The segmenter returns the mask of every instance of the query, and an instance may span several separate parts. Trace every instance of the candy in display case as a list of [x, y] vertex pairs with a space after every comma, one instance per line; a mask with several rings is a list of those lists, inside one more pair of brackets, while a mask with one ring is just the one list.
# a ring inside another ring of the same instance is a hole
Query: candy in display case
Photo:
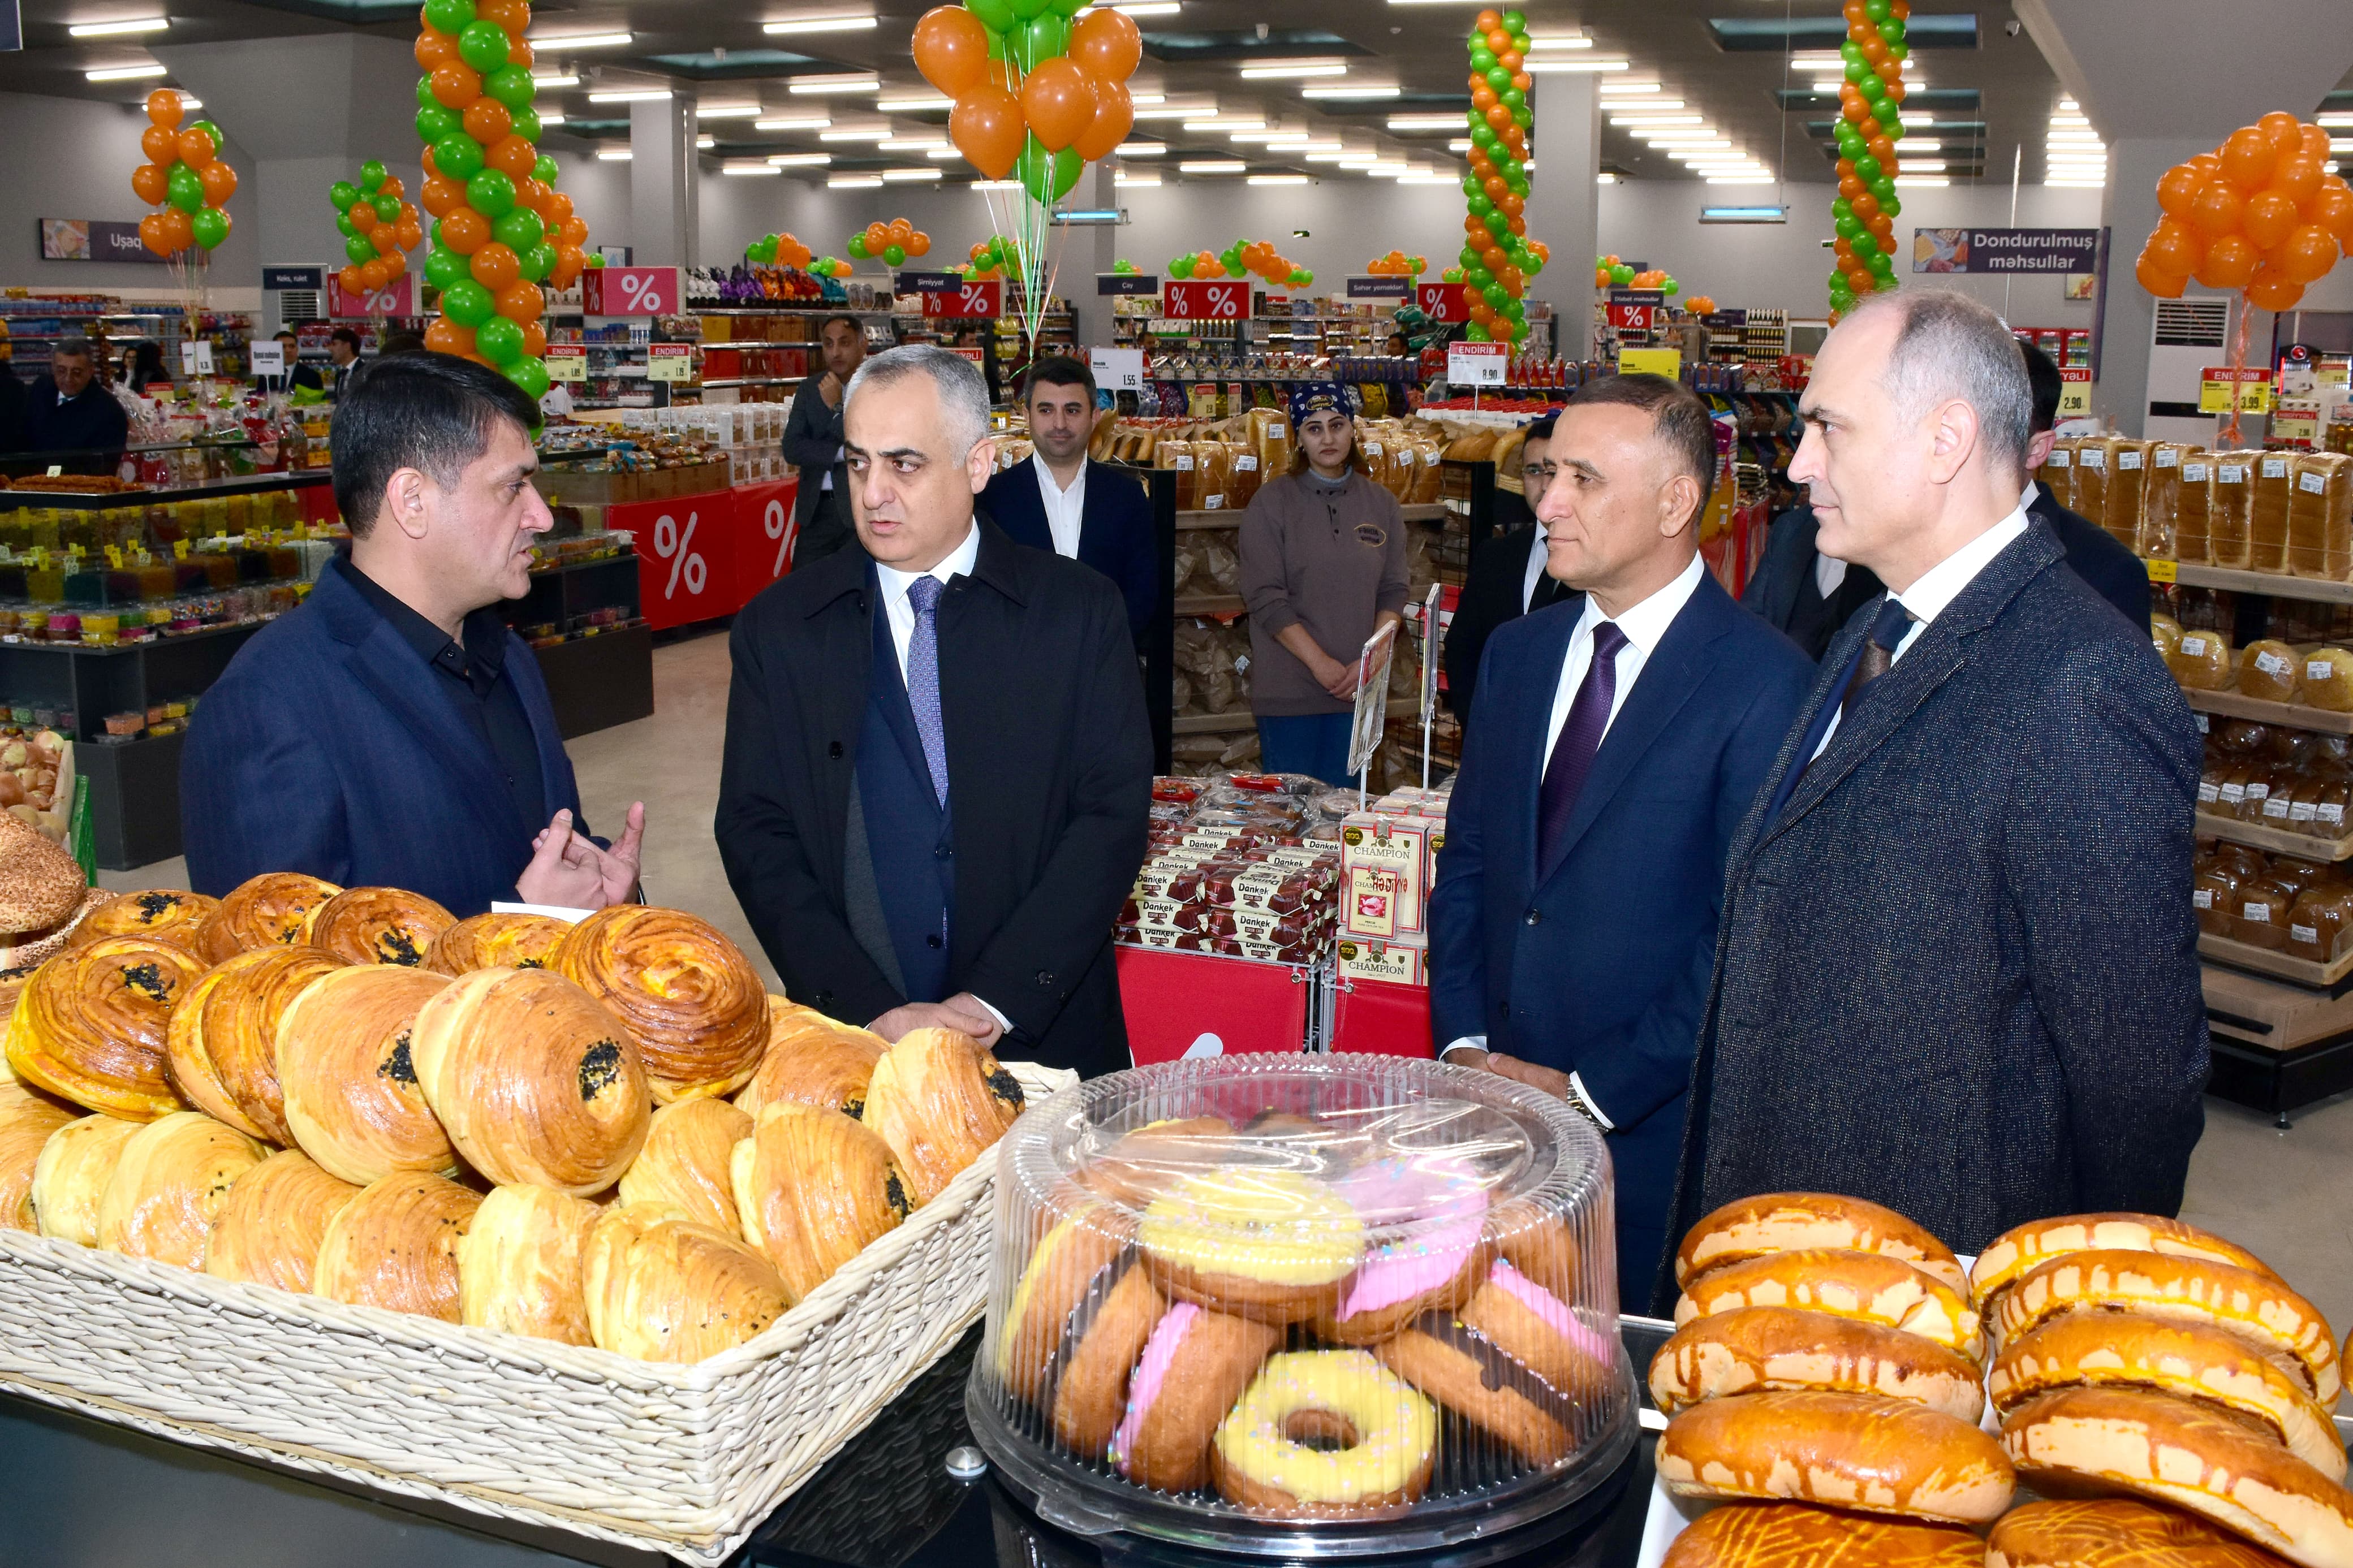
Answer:
[[1335, 1558], [1419, 1549], [1523, 1524], [1573, 1504], [1614, 1471], [1636, 1438], [1633, 1375], [1619, 1342], [1610, 1164], [1599, 1134], [1558, 1100], [1499, 1077], [1421, 1060], [1263, 1058], [1181, 1060], [1089, 1080], [1024, 1118], [1001, 1144], [987, 1333], [967, 1392], [971, 1426], [1004, 1479], [1060, 1526], [1092, 1535], [1123, 1532], [1243, 1554]]

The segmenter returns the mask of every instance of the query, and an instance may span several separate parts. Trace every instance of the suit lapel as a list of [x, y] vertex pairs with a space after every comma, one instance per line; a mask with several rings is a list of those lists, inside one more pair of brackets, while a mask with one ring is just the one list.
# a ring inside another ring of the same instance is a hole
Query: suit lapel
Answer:
[[1548, 757], [1547, 733], [1551, 710], [1564, 668], [1567, 648], [1583, 613], [1584, 595], [1571, 592], [1545, 624], [1545, 633], [1528, 657], [1531, 677], [1521, 688], [1521, 710], [1502, 727], [1514, 751], [1505, 762], [1502, 777], [1524, 781], [1516, 800], [1517, 827], [1521, 847], [1521, 873], [1531, 889], [1539, 878], [1535, 859], [1542, 778]]
[[427, 683], [441, 678], [421, 661], [388, 624], [379, 624], [346, 655], [353, 672], [403, 723], [459, 784], [457, 795], [495, 832], [502, 835], [514, 829], [512, 798], [472, 735]]

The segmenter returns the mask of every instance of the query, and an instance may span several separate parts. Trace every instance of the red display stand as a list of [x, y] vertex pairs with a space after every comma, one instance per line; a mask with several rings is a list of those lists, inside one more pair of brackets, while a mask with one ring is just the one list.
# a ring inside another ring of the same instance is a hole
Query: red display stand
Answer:
[[640, 605], [649, 626], [663, 630], [732, 615], [790, 570], [796, 480], [783, 479], [660, 500], [638, 502], [608, 508], [607, 526], [634, 533], [640, 574]]
[[1431, 1042], [1430, 994], [1428, 987], [1367, 980], [1342, 980], [1335, 992], [1330, 1052], [1357, 1052], [1428, 1059], [1435, 1056]]
[[1114, 949], [1131, 1053], [1139, 1067], [1187, 1058], [1250, 1053], [1295, 1053], [1303, 1049], [1313, 986], [1307, 968], [1221, 955], [1120, 945]]

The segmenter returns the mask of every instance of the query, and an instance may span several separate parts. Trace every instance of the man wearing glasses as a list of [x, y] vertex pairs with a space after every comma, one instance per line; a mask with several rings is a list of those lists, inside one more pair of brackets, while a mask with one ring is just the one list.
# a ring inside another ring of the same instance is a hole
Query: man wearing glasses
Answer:
[[[1467, 725], [1482, 655], [1488, 638], [1504, 623], [1559, 601], [1569, 591], [1545, 573], [1547, 555], [1545, 524], [1538, 520], [1492, 541], [1476, 554], [1444, 640], [1442, 658], [1448, 709]], [[1530, 426], [1519, 458], [1526, 507], [1533, 513], [1558, 468], [1548, 452], [1556, 421], [1549, 416]]]

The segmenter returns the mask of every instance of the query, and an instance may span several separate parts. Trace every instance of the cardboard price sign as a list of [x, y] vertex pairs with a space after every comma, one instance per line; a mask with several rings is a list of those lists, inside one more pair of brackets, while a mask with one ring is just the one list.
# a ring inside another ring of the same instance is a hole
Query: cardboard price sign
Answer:
[[648, 345], [648, 379], [656, 382], [682, 383], [695, 380], [694, 350], [691, 344], [658, 343]]
[[934, 320], [972, 320], [995, 319], [1003, 313], [1004, 283], [1001, 279], [965, 280], [950, 291], [926, 291], [921, 294], [923, 315]]
[[2060, 417], [2089, 416], [2091, 410], [2091, 391], [2092, 376], [2089, 368], [2063, 368], [2060, 373], [2063, 385], [2057, 412]]
[[1419, 309], [1433, 321], [1445, 323], [1468, 322], [1470, 305], [1467, 284], [1441, 283], [1418, 285], [1416, 291], [1416, 301]]
[[2235, 370], [2226, 367], [2208, 367], [2201, 371], [2200, 405], [2200, 413], [2227, 414], [2236, 412], [2264, 414], [2271, 406], [2271, 384], [2269, 370], [2254, 367]]
[[1092, 348], [1090, 352], [1090, 368], [1099, 388], [1110, 391], [1141, 391], [1144, 380], [1144, 359], [1141, 350], [1112, 348]]
[[678, 267], [608, 267], [586, 270], [582, 275], [584, 308], [586, 314], [608, 316], [649, 316], [678, 313], [682, 296]]
[[1171, 320], [1239, 321], [1250, 315], [1250, 285], [1245, 280], [1208, 280], [1187, 279], [1169, 281], [1163, 289], [1163, 314]]
[[1505, 383], [1508, 357], [1508, 345], [1497, 342], [1464, 342], [1449, 344], [1447, 353], [1447, 379], [1451, 386], [1500, 386]]
[[584, 345], [550, 344], [543, 358], [549, 377], [552, 382], [585, 383], [587, 379], [587, 352]]

